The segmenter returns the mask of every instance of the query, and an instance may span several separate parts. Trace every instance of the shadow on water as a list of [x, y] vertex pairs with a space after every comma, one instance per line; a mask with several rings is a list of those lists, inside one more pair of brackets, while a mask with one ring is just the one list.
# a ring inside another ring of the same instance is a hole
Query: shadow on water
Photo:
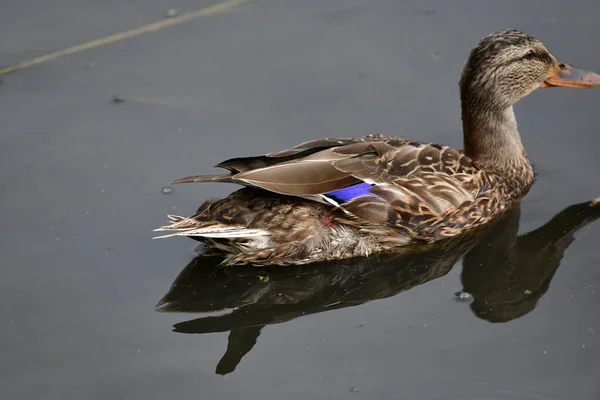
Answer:
[[493, 323], [510, 321], [531, 312], [547, 290], [565, 252], [574, 239], [574, 232], [600, 216], [600, 201], [594, 201], [572, 205], [565, 209], [541, 227], [521, 236], [517, 236], [520, 216], [519, 204], [514, 207], [499, 219], [478, 232], [404, 254], [391, 254], [297, 267], [251, 267], [227, 268], [219, 267], [220, 258], [199, 256], [192, 260], [175, 280], [169, 291], [156, 305], [160, 312], [191, 312], [206, 313], [227, 310], [224, 314], [207, 316], [175, 324], [174, 332], [193, 334], [230, 331], [227, 349], [216, 368], [216, 373], [224, 375], [234, 371], [244, 355], [253, 348], [263, 327], [272, 324], [283, 323], [305, 315], [359, 305], [373, 300], [387, 298], [445, 275], [449, 272], [459, 259], [463, 257], [462, 283], [464, 292], [472, 295], [471, 309], [477, 317]]

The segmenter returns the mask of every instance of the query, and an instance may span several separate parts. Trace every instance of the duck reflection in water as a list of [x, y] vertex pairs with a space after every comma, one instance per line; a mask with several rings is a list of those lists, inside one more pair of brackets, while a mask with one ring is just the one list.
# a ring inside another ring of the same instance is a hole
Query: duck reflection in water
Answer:
[[541, 297], [545, 294], [565, 252], [574, 239], [575, 232], [600, 216], [600, 199], [569, 206], [541, 227], [518, 237], [520, 213], [519, 204], [515, 205], [500, 218], [479, 231], [402, 253], [382, 254], [372, 257], [313, 264], [300, 267], [251, 267], [229, 268], [219, 267], [220, 258], [199, 256], [190, 262], [175, 280], [169, 291], [157, 304], [157, 310], [164, 312], [187, 312], [210, 313], [227, 310], [225, 314], [207, 316], [175, 324], [174, 332], [193, 334], [230, 331], [227, 350], [217, 366], [216, 372], [223, 375], [232, 372], [243, 358], [254, 346], [262, 328], [267, 325], [282, 323], [310, 314], [359, 305], [373, 300], [387, 298], [447, 274], [461, 257], [463, 258], [462, 280], [463, 290], [474, 297], [470, 307], [477, 317], [495, 323], [506, 322], [520, 317], [532, 311]]

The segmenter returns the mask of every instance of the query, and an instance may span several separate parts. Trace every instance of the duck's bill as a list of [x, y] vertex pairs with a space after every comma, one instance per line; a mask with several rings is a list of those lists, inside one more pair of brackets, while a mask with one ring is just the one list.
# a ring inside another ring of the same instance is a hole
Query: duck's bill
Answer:
[[561, 63], [554, 59], [554, 68], [551, 74], [551, 76], [542, 83], [541, 87], [551, 87], [555, 86], [581, 88], [588, 88], [600, 86], [600, 75], [594, 72], [577, 68], [565, 63]]

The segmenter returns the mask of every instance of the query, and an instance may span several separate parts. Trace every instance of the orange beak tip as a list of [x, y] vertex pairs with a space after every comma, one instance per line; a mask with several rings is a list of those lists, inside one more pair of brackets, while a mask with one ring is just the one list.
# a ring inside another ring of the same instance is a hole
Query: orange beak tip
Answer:
[[564, 87], [585, 88], [590, 88], [600, 86], [600, 75], [594, 72], [584, 70], [565, 64], [555, 61], [553, 69], [549, 78], [542, 83], [541, 87], [560, 86]]

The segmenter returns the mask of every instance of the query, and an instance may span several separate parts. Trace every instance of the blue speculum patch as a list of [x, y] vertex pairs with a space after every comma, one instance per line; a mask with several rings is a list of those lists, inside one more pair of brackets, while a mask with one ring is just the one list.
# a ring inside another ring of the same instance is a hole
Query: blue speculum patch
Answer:
[[324, 195], [340, 203], [345, 203], [350, 201], [353, 199], [370, 193], [370, 189], [372, 185], [367, 183], [361, 183], [327, 193]]

